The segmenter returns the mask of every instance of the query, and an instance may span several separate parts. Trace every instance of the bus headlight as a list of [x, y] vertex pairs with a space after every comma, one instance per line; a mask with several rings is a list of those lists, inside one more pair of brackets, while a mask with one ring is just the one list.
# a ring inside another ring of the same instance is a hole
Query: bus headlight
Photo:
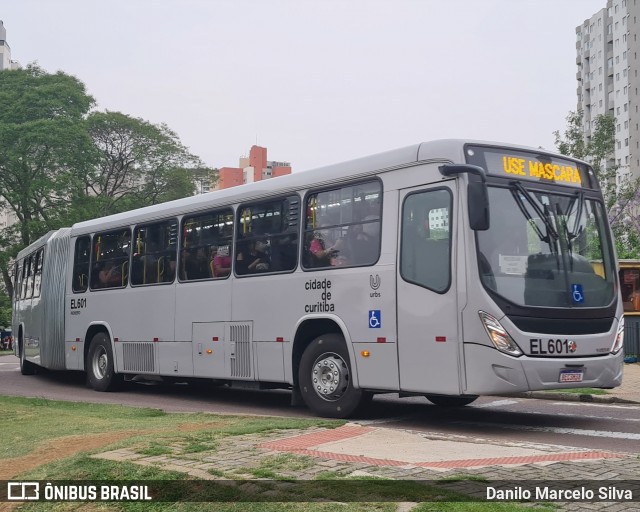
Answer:
[[622, 348], [624, 344], [624, 318], [621, 319], [619, 323], [615, 340], [611, 349], [611, 354], [617, 354]]
[[483, 311], [479, 311], [479, 315], [483, 325], [490, 339], [495, 347], [502, 352], [518, 357], [522, 355], [522, 352], [513, 339], [497, 320], [491, 315]]

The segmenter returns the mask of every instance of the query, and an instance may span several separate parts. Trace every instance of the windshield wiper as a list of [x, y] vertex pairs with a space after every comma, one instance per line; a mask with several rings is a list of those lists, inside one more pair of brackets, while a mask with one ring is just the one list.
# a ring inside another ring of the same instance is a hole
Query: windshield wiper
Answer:
[[573, 208], [573, 204], [577, 201], [577, 210], [573, 228], [572, 230], [567, 230], [567, 237], [570, 242], [572, 240], [578, 236], [578, 231], [580, 224], [584, 202], [584, 191], [577, 191], [576, 196], [569, 207], [567, 213], [567, 217]]
[[[548, 213], [542, 210], [531, 196], [528, 191], [524, 188], [520, 182], [514, 181], [509, 184], [512, 186], [512, 194], [520, 209], [527, 219], [532, 227], [536, 232], [540, 240], [551, 245], [551, 238], [558, 240], [559, 236], [549, 219]], [[527, 201], [539, 216], [545, 225], [547, 231], [547, 235], [544, 235], [531, 216], [526, 208], [517, 192], [519, 192]]]

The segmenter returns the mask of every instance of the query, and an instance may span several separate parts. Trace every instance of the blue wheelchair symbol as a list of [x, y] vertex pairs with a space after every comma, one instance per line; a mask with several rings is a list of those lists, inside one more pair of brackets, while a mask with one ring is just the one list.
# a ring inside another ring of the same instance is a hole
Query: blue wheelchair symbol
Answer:
[[381, 311], [379, 310], [370, 310], [369, 313], [369, 328], [381, 328]]
[[573, 302], [579, 304], [584, 302], [584, 299], [583, 288], [581, 284], [572, 284], [572, 298]]

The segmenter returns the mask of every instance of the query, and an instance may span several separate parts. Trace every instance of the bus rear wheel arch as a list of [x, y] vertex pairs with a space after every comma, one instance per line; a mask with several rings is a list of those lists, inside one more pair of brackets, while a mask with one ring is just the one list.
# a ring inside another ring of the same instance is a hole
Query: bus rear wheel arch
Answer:
[[365, 400], [368, 396], [367, 392], [354, 388], [352, 380], [352, 371], [347, 348], [343, 336], [333, 333], [329, 333], [317, 337], [306, 347], [300, 360], [298, 376], [300, 392], [305, 403], [312, 411], [321, 416], [335, 418], [346, 418], [353, 414]]
[[118, 388], [123, 380], [121, 375], [115, 373], [115, 363], [110, 339], [107, 333], [103, 332], [98, 332], [92, 337], [85, 363], [85, 367], [87, 374], [87, 381], [89, 386], [96, 391], [112, 391]]
[[424, 396], [431, 402], [435, 405], [445, 407], [460, 407], [465, 406], [475, 401], [479, 397], [476, 395], [456, 396], [440, 395], [434, 395], [428, 394]]

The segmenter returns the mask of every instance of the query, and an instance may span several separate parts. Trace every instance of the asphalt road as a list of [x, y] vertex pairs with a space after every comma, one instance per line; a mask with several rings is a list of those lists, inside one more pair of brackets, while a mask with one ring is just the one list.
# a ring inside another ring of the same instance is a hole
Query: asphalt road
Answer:
[[[536, 443], [640, 454], [640, 405], [603, 404], [502, 397], [481, 397], [470, 406], [454, 409], [447, 409], [432, 405], [423, 397], [399, 398], [395, 395], [378, 395], [361, 416], [353, 419], [359, 423], [449, 435], [462, 435], [478, 440], [499, 440], [521, 443]], [[14, 356], [0, 357], [0, 394], [14, 396], [27, 396], [61, 400], [120, 404], [132, 406], [157, 408], [172, 412], [199, 412], [307, 417], [313, 416], [305, 407], [290, 407], [290, 391], [251, 391], [222, 388], [195, 389], [187, 385], [150, 385], [129, 383], [123, 391], [112, 393], [99, 393], [87, 388], [82, 374], [75, 372], [46, 372], [33, 376], [21, 376], [18, 361]]]

